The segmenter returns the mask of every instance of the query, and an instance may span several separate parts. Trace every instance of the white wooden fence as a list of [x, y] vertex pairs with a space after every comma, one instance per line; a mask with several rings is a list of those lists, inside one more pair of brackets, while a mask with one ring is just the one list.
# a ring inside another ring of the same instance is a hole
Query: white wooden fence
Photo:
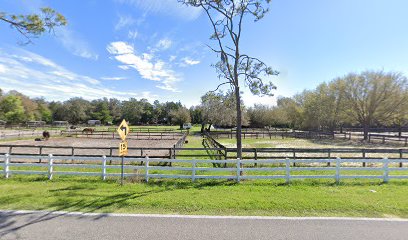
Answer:
[[[125, 177], [136, 176], [143, 178], [147, 181], [152, 178], [171, 178], [190, 179], [194, 181], [198, 179], [233, 179], [238, 182], [244, 179], [285, 179], [288, 184], [293, 179], [333, 179], [338, 183], [343, 179], [353, 179], [357, 178], [372, 179], [382, 179], [385, 183], [392, 179], [408, 179], [408, 159], [343, 159], [339, 158], [333, 159], [308, 159], [296, 160], [292, 159], [274, 160], [205, 160], [155, 159], [147, 158], [124, 158]], [[36, 155], [14, 155], [4, 154], [0, 163], [5, 179], [15, 174], [36, 174], [47, 175], [50, 180], [56, 175], [100, 176], [104, 180], [108, 177], [120, 177], [120, 164], [108, 165], [107, 161], [114, 161], [118, 162], [122, 159], [118, 157], [75, 157], [75, 161], [81, 161], [85, 163], [66, 163], [73, 160], [71, 156]], [[21, 161], [26, 159], [37, 160], [42, 159], [43, 163], [30, 163]], [[364, 162], [369, 163], [372, 167], [361, 167], [351, 166]], [[295, 172], [302, 173], [302, 171], [312, 171], [314, 175], [305, 175], [293, 174]], [[173, 163], [173, 166], [164, 166], [156, 165], [161, 162]], [[224, 164], [228, 164], [225, 168], [210, 166]], [[53, 168], [63, 169], [70, 168], [70, 171], [57, 171]], [[81, 170], [93, 169], [96, 171], [71, 171], [73, 169]], [[364, 175], [369, 171], [377, 172], [377, 174]], [[400, 162], [404, 163], [403, 168], [395, 165]], [[39, 167], [44, 170], [31, 170]], [[226, 175], [216, 175], [217, 172], [222, 174], [227, 173]], [[133, 173], [128, 170], [139, 170]], [[327, 174], [328, 170], [335, 174]], [[324, 173], [318, 175], [319, 171]], [[326, 165], [330, 162], [331, 166]]]

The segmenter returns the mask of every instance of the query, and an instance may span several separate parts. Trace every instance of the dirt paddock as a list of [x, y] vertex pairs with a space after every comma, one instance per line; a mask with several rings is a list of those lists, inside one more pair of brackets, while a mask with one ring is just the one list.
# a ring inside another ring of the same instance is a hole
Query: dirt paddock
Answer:
[[[7, 153], [16, 154], [40, 154], [66, 155], [89, 155], [100, 156], [104, 155], [109, 156], [117, 156], [120, 140], [116, 139], [99, 139], [87, 138], [65, 137], [59, 138], [52, 138], [46, 141], [20, 140], [0, 143], [0, 154], [5, 154]], [[129, 149], [129, 156], [168, 156], [170, 153], [168, 149], [172, 148], [174, 144], [178, 141], [178, 139], [172, 140], [142, 140], [128, 139], [128, 148], [138, 148], [133, 150]], [[147, 150], [142, 148], [169, 148], [165, 150]], [[112, 150], [108, 149], [97, 149], [100, 148], [112, 148]], [[54, 147], [65, 147], [63, 148], [52, 148]], [[12, 145], [11, 150], [8, 145]], [[88, 149], [80, 149], [82, 148], [90, 148]]]

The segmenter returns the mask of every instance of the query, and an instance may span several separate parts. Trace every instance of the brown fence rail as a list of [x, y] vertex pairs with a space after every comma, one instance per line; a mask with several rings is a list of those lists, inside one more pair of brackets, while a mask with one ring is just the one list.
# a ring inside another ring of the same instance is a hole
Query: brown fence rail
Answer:
[[[325, 132], [301, 131], [295, 131], [291, 132], [287, 131], [268, 131], [242, 131], [242, 139], [251, 138], [270, 138], [268, 139], [277, 138], [295, 138], [318, 139], [332, 139], [337, 138], [348, 139], [352, 138], [350, 133]], [[214, 132], [208, 132], [209, 136], [210, 135], [214, 138], [227, 138], [234, 139], [236, 132], [234, 131], [212, 131]]]
[[405, 147], [406, 145], [407, 147], [408, 140], [408, 136], [395, 136], [391, 135], [377, 134], [369, 134], [369, 140], [367, 141], [371, 142], [374, 140], [379, 140], [383, 143], [387, 142], [385, 141], [403, 142]]
[[[157, 140], [161, 139], [166, 140], [171, 140], [180, 139], [185, 133], [178, 132], [172, 131], [174, 132], [134, 132], [130, 131], [128, 135], [127, 139], [134, 139], [143, 140], [141, 139], [148, 140], [152, 140], [156, 139]], [[102, 131], [84, 132], [79, 130], [75, 130], [73, 131], [61, 131], [61, 135], [64, 136], [87, 137], [85, 138], [100, 138], [104, 139], [108, 138], [113, 139], [118, 139], [120, 138], [117, 132], [106, 131]]]

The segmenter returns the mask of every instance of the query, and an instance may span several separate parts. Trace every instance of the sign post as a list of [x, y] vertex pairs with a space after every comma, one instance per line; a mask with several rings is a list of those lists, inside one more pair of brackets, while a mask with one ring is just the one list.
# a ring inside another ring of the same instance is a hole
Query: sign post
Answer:
[[126, 138], [129, 133], [129, 127], [125, 119], [123, 119], [117, 130], [117, 132], [122, 140], [119, 145], [119, 156], [121, 156], [121, 185], [123, 185], [124, 173], [124, 155], [125, 157], [128, 153], [128, 143], [126, 140]]

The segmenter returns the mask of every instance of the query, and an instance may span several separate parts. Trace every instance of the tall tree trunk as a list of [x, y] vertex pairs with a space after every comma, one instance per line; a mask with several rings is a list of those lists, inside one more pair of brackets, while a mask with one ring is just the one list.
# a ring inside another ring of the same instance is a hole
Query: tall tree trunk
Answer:
[[237, 123], [236, 121], [237, 126], [236, 133], [237, 151], [237, 158], [242, 159], [242, 141], [241, 137], [242, 133], [242, 117], [241, 106], [240, 95], [239, 86], [235, 86], [236, 107], [237, 117]]
[[209, 123], [209, 125], [207, 129], [207, 132], [210, 132], [211, 130], [212, 123]]
[[401, 123], [398, 128], [398, 136], [401, 137], [402, 135], [402, 128]]
[[204, 133], [205, 123], [202, 123], [201, 126], [201, 133]]
[[369, 126], [370, 128], [369, 123], [365, 122], [364, 122], [363, 127], [364, 136], [364, 140], [368, 140]]

